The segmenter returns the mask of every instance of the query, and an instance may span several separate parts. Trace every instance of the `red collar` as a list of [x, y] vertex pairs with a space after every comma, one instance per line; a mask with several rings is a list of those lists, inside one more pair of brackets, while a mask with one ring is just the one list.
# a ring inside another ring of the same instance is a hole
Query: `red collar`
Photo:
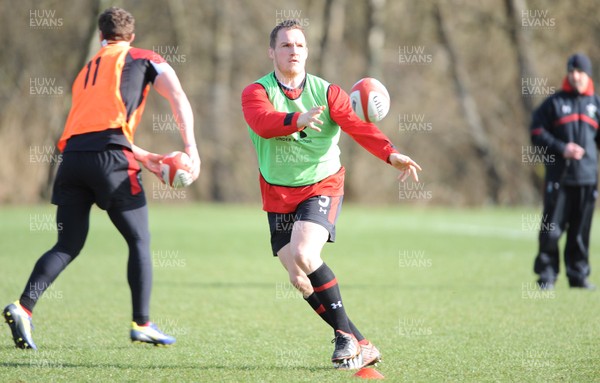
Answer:
[[[578, 93], [576, 89], [569, 83], [568, 78], [566, 75], [563, 81], [562, 90], [563, 90], [570, 93]], [[594, 95], [594, 85], [592, 80], [590, 78], [587, 89], [581, 94], [586, 96], [590, 96]]]

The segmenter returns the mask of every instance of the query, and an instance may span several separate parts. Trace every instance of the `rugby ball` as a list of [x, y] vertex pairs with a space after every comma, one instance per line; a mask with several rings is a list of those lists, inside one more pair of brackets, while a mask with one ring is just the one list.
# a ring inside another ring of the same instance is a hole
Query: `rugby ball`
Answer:
[[381, 82], [376, 79], [367, 77], [362, 79], [355, 83], [351, 89], [350, 96], [351, 107], [361, 120], [368, 122], [376, 122], [380, 121], [388, 114], [390, 107], [390, 97], [386, 88]]
[[186, 153], [179, 151], [175, 151], [166, 155], [160, 162], [161, 175], [164, 182], [171, 187], [178, 188], [189, 186], [193, 181], [191, 159]]

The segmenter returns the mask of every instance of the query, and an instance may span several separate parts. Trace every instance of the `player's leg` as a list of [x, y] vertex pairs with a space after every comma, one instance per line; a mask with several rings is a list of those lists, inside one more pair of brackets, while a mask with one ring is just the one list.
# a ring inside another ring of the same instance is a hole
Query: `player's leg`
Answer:
[[[339, 299], [335, 298], [333, 302], [324, 302], [323, 295], [315, 287], [314, 279], [318, 278], [319, 272], [328, 270], [333, 280], [335, 277], [327, 265], [321, 260], [321, 252], [325, 242], [335, 242], [335, 225], [341, 209], [343, 197], [318, 196], [301, 203], [297, 210], [295, 217], [297, 221], [294, 226], [291, 241], [291, 253], [294, 254], [294, 250], [307, 254], [314, 255], [317, 264], [313, 265], [315, 268], [312, 274], [307, 276], [313, 288], [312, 294], [308, 295], [304, 294], [306, 300], [311, 306], [334, 330], [336, 337], [336, 351], [341, 347], [339, 343], [349, 340], [339, 336], [337, 320], [339, 316], [337, 310], [332, 310], [333, 306], [343, 305], [338, 287], [334, 285], [331, 290], [326, 289], [325, 293], [331, 293], [337, 289]], [[378, 349], [362, 335], [345, 312], [350, 331], [354, 338], [350, 344], [358, 341], [360, 351], [352, 358], [336, 358], [336, 352], [332, 358], [335, 367], [344, 369], [357, 368], [376, 363], [381, 360], [381, 355]], [[302, 231], [306, 226], [311, 227], [320, 232], [315, 242], [310, 241], [302, 243]], [[297, 265], [299, 264], [296, 253], [294, 257]], [[306, 268], [299, 267], [306, 273]], [[299, 243], [294, 242], [298, 237]], [[305, 246], [307, 242], [311, 245]], [[322, 230], [324, 228], [327, 233]]]
[[[290, 249], [290, 245], [286, 244], [277, 254], [280, 261], [288, 273], [290, 282], [294, 287], [302, 293], [304, 299], [321, 318], [333, 328], [334, 328], [334, 324], [328, 314], [323, 305], [314, 291], [310, 281], [306, 274], [296, 263]], [[364, 337], [350, 319], [348, 319], [353, 333], [359, 342], [363, 340]]]
[[[289, 243], [277, 252], [278, 257], [284, 267], [288, 273], [290, 282], [294, 287], [302, 293], [303, 297], [315, 312], [327, 323], [334, 329], [334, 324], [314, 291], [310, 281], [306, 274], [297, 264], [291, 252]], [[359, 342], [364, 341], [364, 337], [352, 322], [350, 319], [348, 319], [352, 332]]]
[[[353, 334], [361, 346], [361, 357], [352, 364], [337, 364], [335, 368], [358, 368], [378, 363], [381, 359], [381, 354], [377, 348], [368, 340], [367, 340], [357, 328], [349, 317], [348, 318], [349, 324]], [[307, 297], [305, 299], [316, 313], [333, 328], [334, 326], [332, 321], [324, 307], [319, 300], [316, 294], [314, 292]]]
[[335, 224], [341, 208], [342, 197], [315, 196], [301, 203], [296, 210], [295, 219], [290, 238], [290, 255], [295, 265], [306, 275], [310, 282], [315, 296], [311, 301], [316, 305], [317, 301], [324, 307], [328, 321], [335, 330], [340, 330], [346, 333], [352, 332], [341, 298], [336, 278], [333, 272], [322, 260], [321, 253], [325, 242], [335, 242]]
[[175, 342], [175, 338], [163, 334], [149, 319], [149, 308], [152, 283], [152, 263], [150, 251], [150, 239], [147, 204], [140, 178], [141, 168], [130, 149], [114, 145], [100, 155], [103, 166], [110, 171], [106, 173], [106, 181], [96, 187], [96, 195], [101, 196], [97, 202], [101, 208], [106, 210], [112, 222], [126, 241], [129, 251], [127, 269], [127, 276], [131, 294], [133, 312], [132, 328], [130, 334], [131, 340], [160, 345], [168, 345]]
[[570, 188], [571, 210], [569, 215], [569, 219], [565, 249], [565, 259], [566, 271], [570, 287], [591, 289], [595, 289], [594, 285], [590, 283], [587, 279], [590, 273], [589, 258], [589, 239], [596, 198], [596, 185], [586, 185], [584, 186]]
[[534, 272], [539, 275], [538, 284], [542, 289], [553, 289], [554, 285], [559, 273], [559, 241], [565, 227], [565, 211], [567, 207], [568, 200], [564, 186], [553, 183], [549, 183], [545, 192], [544, 201], [544, 207], [540, 226], [539, 237], [539, 251], [535, 259], [534, 266]]
[[31, 337], [31, 316], [37, 302], [58, 276], [77, 256], [83, 247], [88, 233], [90, 204], [80, 204], [76, 205], [58, 205], [56, 216], [58, 239], [55, 245], [38, 259], [19, 300], [5, 308], [3, 314], [10, 327], [16, 346], [20, 348], [37, 348]]
[[360, 347], [351, 330], [336, 277], [332, 270], [322, 261], [320, 254], [322, 247], [328, 241], [329, 231], [319, 224], [307, 221], [295, 221], [290, 244], [291, 253], [295, 263], [306, 274], [317, 297], [323, 306], [332, 323], [336, 334], [334, 351], [332, 358], [333, 363], [355, 358], [360, 352]]
[[[269, 213], [269, 220], [271, 232], [271, 243], [274, 255], [277, 255], [288, 274], [290, 282], [294, 287], [300, 291], [307, 302], [320, 317], [334, 329], [334, 323], [314, 292], [309, 279], [306, 274], [297, 264], [293, 256], [290, 248], [291, 234], [295, 220], [301, 216], [298, 214], [291, 214]], [[365, 339], [349, 318], [348, 319], [352, 333], [363, 347], [361, 347], [364, 358], [359, 359], [367, 364], [372, 364], [376, 362], [380, 359], [380, 353], [369, 341]], [[324, 217], [325, 225], [334, 234], [334, 229], [333, 225], [335, 218], [330, 222]], [[334, 236], [330, 233], [330, 241], [334, 240]], [[337, 209], [336, 214], [340, 211]]]
[[[328, 314], [323, 305], [319, 300], [313, 289], [307, 276], [297, 265], [294, 261], [290, 251], [289, 243], [281, 249], [277, 254], [282, 264], [288, 272], [291, 284], [302, 293], [304, 299], [321, 318], [334, 329], [334, 324]], [[379, 351], [371, 342], [366, 339], [353, 323], [348, 317], [349, 324], [353, 334], [359, 342], [361, 346], [362, 358], [362, 363], [360, 367], [376, 363], [381, 359], [381, 355]]]
[[336, 335], [335, 341], [336, 345], [332, 358], [333, 362], [351, 359], [360, 354], [360, 346], [352, 333], [335, 274], [321, 258], [321, 253], [324, 243], [335, 241], [335, 224], [341, 207], [342, 197], [315, 196], [301, 203], [296, 210], [296, 220], [293, 226], [290, 242], [290, 251], [295, 263], [307, 276], [319, 301], [324, 307], [328, 317], [332, 324]]
[[107, 211], [110, 218], [127, 243], [129, 252], [127, 270], [127, 276], [131, 294], [133, 312], [131, 336], [132, 341], [137, 341], [160, 345], [171, 345], [176, 339], [163, 333], [150, 321], [149, 309], [152, 284], [152, 263], [150, 251], [150, 237], [148, 219], [148, 209], [145, 205], [135, 209], [122, 211], [117, 209], [111, 209]]
[[56, 216], [58, 239], [55, 245], [48, 251], [40, 257], [35, 266], [20, 298], [21, 305], [29, 311], [32, 312], [38, 300], [44, 292], [67, 266], [71, 262], [77, 257], [84, 245], [89, 229], [89, 217], [91, 206], [90, 204], [80, 204], [78, 205], [64, 205], [58, 206]]
[[148, 224], [148, 212], [147, 205], [139, 208], [125, 211], [113, 210], [108, 210], [107, 212], [112, 222], [126, 241], [128, 248], [127, 278], [131, 292], [131, 296], [133, 312], [133, 321], [141, 325], [146, 324], [149, 320], [149, 306], [152, 284], [152, 263], [150, 253], [150, 236]]

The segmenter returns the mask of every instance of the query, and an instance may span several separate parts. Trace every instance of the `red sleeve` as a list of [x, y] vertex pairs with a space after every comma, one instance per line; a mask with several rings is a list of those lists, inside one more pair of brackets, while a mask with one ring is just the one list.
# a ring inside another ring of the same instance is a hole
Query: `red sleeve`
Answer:
[[139, 48], [132, 47], [128, 52], [133, 59], [146, 59], [158, 64], [167, 62], [160, 54], [153, 51]]
[[372, 154], [387, 163], [390, 154], [398, 152], [387, 136], [374, 124], [362, 121], [351, 108], [350, 99], [347, 93], [338, 86], [331, 84], [328, 90], [328, 101], [331, 117], [341, 128], [345, 132], [351, 136], [355, 141]]
[[298, 131], [297, 122], [300, 113], [288, 113], [276, 111], [268, 98], [266, 91], [263, 86], [257, 83], [253, 83], [245, 88], [242, 93], [242, 110], [246, 121], [251, 129], [259, 136], [266, 139], [293, 134]]

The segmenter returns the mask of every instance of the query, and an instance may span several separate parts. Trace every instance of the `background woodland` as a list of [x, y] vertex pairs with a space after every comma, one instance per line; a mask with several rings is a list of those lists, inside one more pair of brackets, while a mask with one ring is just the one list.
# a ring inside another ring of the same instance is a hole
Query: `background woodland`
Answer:
[[[539, 204], [543, 167], [530, 144], [528, 130], [532, 110], [548, 96], [559, 90], [566, 72], [566, 58], [575, 51], [585, 52], [593, 60], [595, 78], [600, 72], [600, 49], [593, 36], [600, 36], [600, 16], [594, 1], [574, 0], [567, 2], [523, 0], [442, 1], [393, 0], [307, 0], [303, 1], [245, 0], [194, 1], [190, 0], [138, 0], [18, 1], [0, 0], [0, 139], [4, 146], [0, 154], [0, 204], [38, 203], [49, 200], [52, 182], [60, 156], [55, 147], [70, 107], [70, 88], [75, 76], [99, 47], [96, 23], [99, 12], [114, 4], [128, 9], [136, 19], [136, 46], [156, 51], [168, 60], [178, 73], [195, 112], [195, 128], [203, 164], [200, 179], [185, 191], [184, 198], [161, 198], [161, 183], [145, 170], [143, 175], [146, 192], [153, 202], [203, 201], [220, 202], [259, 202], [256, 159], [241, 112], [240, 94], [244, 87], [273, 69], [267, 54], [269, 32], [279, 21], [290, 18], [299, 19], [305, 26], [309, 48], [308, 71], [340, 85], [347, 92], [360, 77], [378, 77], [390, 91], [392, 105], [389, 115], [378, 125], [401, 150], [423, 166], [420, 183], [399, 185], [395, 170], [376, 159], [345, 135], [342, 139], [342, 161], [347, 169], [346, 199], [353, 202], [466, 206]], [[167, 102], [151, 91], [144, 118], [137, 131], [136, 144], [151, 151], [165, 153], [183, 148]], [[420, 191], [413, 198], [401, 198], [410, 190]]]

